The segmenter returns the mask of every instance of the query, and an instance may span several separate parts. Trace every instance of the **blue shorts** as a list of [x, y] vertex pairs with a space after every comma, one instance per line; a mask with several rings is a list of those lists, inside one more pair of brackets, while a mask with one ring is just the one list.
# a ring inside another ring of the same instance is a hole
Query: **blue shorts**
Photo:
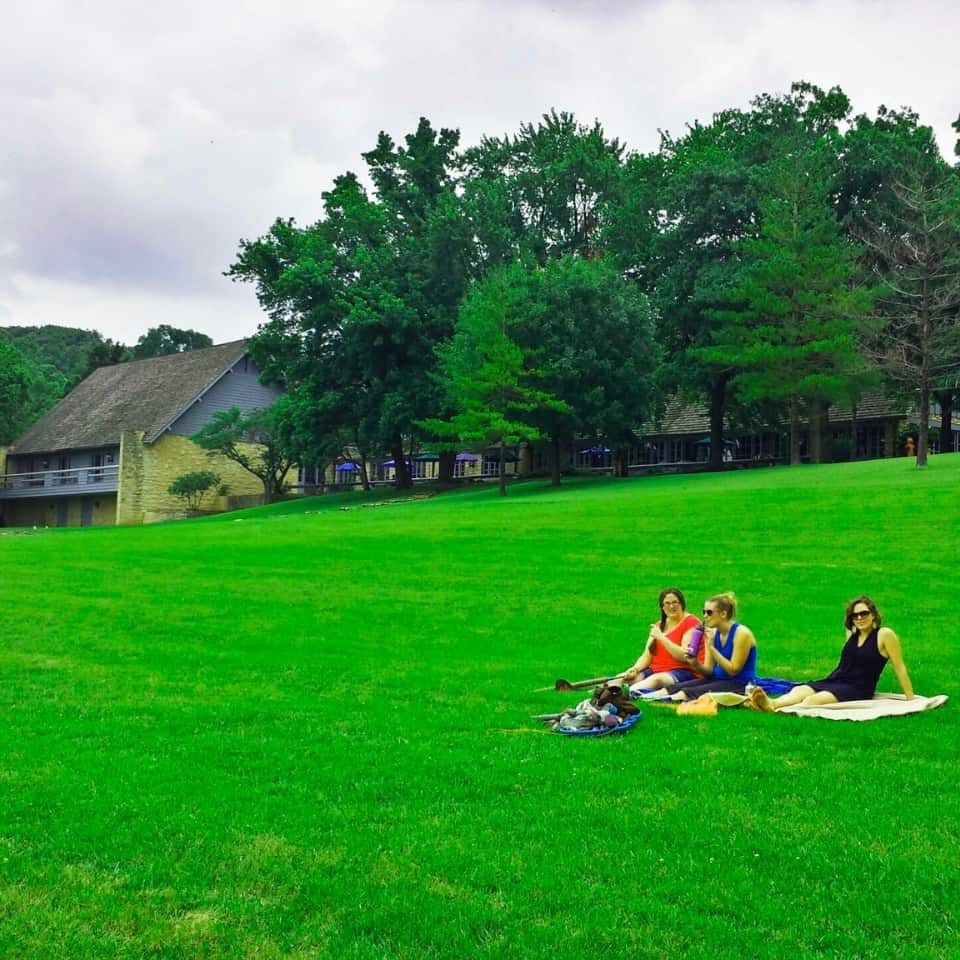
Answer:
[[[680, 668], [668, 671], [658, 671], [661, 673], [665, 673], [673, 678], [673, 683], [679, 683], [701, 678], [699, 674], [692, 670]], [[643, 670], [638, 678], [632, 682], [631, 687], [639, 686], [642, 680], [646, 679], [653, 675], [654, 671], [649, 667]]]

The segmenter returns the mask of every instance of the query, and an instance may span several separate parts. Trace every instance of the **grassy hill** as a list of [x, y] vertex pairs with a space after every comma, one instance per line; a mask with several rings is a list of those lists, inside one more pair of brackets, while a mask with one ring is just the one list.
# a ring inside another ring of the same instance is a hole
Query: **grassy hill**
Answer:
[[[802, 678], [821, 676], [837, 662], [845, 600], [869, 592], [901, 639], [916, 691], [957, 695], [951, 648], [960, 455], [950, 455], [918, 473], [907, 460], [627, 481], [582, 481], [554, 491], [539, 481], [516, 485], [503, 501], [489, 488], [368, 508], [361, 497], [323, 497], [195, 522], [127, 529], [0, 531], [3, 623], [0, 755], [0, 956], [277, 958], [646, 957], [955, 957], [960, 893], [955, 856], [960, 810], [957, 702], [928, 715], [851, 725], [729, 710], [712, 719], [683, 718], [653, 706], [630, 735], [575, 741], [539, 730], [529, 716], [577, 701], [578, 694], [530, 693], [558, 677], [594, 676], [634, 661], [663, 586], [680, 586], [694, 611], [715, 591], [733, 588], [758, 639], [760, 672]], [[897, 689], [889, 669], [880, 689]]]

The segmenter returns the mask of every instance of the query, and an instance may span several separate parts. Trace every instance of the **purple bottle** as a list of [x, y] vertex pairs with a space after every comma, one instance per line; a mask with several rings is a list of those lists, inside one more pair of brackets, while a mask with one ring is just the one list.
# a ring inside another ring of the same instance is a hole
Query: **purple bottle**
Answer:
[[702, 628], [696, 628], [693, 632], [691, 637], [689, 649], [689, 654], [691, 658], [696, 659], [698, 655], [704, 632]]

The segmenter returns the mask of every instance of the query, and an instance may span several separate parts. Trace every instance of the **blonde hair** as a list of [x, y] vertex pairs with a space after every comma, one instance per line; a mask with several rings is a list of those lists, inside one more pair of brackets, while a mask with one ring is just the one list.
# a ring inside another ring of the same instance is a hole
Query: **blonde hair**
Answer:
[[738, 601], [735, 595], [732, 591], [727, 591], [710, 597], [707, 602], [713, 604], [725, 613], [731, 619], [735, 619], [736, 615]]

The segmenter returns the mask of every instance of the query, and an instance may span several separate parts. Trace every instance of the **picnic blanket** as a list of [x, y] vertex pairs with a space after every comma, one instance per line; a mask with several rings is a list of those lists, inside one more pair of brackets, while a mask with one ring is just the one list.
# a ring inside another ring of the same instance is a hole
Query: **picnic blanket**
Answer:
[[807, 707], [799, 705], [785, 708], [779, 713], [836, 720], [867, 721], [883, 717], [900, 716], [936, 709], [947, 702], [948, 697], [944, 695], [929, 697], [916, 696], [910, 701], [902, 694], [880, 693], [870, 700], [851, 701]]
[[[929, 697], [916, 696], [911, 700], [907, 700], [904, 694], [878, 693], [870, 700], [851, 701], [805, 707], [799, 705], [784, 708], [777, 713], [836, 720], [865, 721], [894, 716], [902, 716], [939, 708], [947, 702], [948, 698], [945, 694]], [[744, 703], [747, 697], [730, 693], [709, 694], [722, 706], [738, 706]]]

